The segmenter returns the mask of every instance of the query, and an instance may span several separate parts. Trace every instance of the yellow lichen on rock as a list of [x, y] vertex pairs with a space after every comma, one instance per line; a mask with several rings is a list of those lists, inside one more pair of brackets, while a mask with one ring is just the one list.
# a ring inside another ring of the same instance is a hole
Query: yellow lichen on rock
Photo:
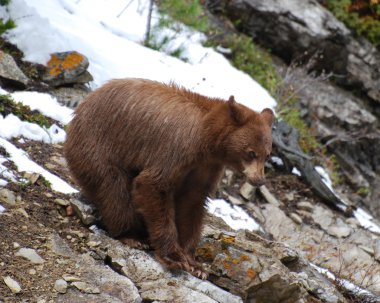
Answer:
[[81, 64], [82, 64], [84, 60], [84, 56], [79, 53], [74, 51], [69, 53], [65, 56], [58, 57], [57, 54], [52, 54], [50, 59], [47, 64], [48, 68], [48, 71], [51, 76], [56, 76], [63, 72], [65, 70], [72, 70], [76, 68]]

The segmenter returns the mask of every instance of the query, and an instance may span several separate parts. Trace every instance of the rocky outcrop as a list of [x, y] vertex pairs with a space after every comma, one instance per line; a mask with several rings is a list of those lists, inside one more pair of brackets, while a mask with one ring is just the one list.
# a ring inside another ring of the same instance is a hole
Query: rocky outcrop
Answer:
[[306, 62], [313, 60], [311, 68], [321, 71], [333, 71], [336, 81], [345, 86], [356, 87], [363, 90], [376, 105], [380, 103], [380, 53], [368, 42], [363, 39], [356, 40], [345, 26], [315, 0], [301, 0], [281, 1], [271, 0], [267, 1], [253, 0], [218, 1], [208, 0], [206, 4], [212, 12], [223, 14], [233, 21], [239, 29], [246, 33], [289, 63], [293, 61]]
[[[286, 187], [281, 186], [284, 181], [281, 176], [269, 180], [265, 194], [260, 191], [248, 201], [240, 204], [256, 219], [265, 232], [263, 236], [276, 240], [266, 247], [271, 249], [271, 254], [280, 260], [292, 272], [300, 273], [309, 272], [310, 263], [327, 269], [341, 277], [349, 277], [350, 281], [361, 287], [368, 289], [379, 296], [380, 292], [380, 264], [375, 258], [375, 253], [380, 233], [375, 234], [363, 228], [356, 217], [347, 216], [335, 211], [320, 200], [316, 200], [309, 195], [306, 188], [299, 187], [295, 181], [293, 186], [288, 182], [293, 178], [287, 175]], [[245, 199], [236, 193], [240, 193], [235, 189], [244, 186], [243, 181], [236, 181], [234, 188], [226, 186], [228, 181], [223, 178], [222, 189], [225, 197], [231, 196], [242, 203]], [[289, 250], [285, 250], [285, 259], [276, 254], [276, 248], [279, 243], [285, 243]], [[260, 252], [255, 248], [255, 256], [260, 258]], [[327, 297], [331, 299], [335, 296], [331, 292]], [[315, 284], [309, 276], [310, 284]], [[323, 286], [324, 292], [330, 288]], [[259, 236], [254, 234], [255, 239]], [[315, 290], [308, 292], [315, 293]]]
[[380, 138], [380, 127], [378, 119], [362, 99], [321, 77], [314, 77], [301, 68], [292, 66], [288, 67], [277, 64], [278, 69], [284, 77], [287, 86], [292, 87], [299, 97], [300, 103], [300, 110], [304, 118], [323, 144], [335, 155], [340, 168], [352, 190], [348, 200], [358, 203], [364, 203], [374, 215], [380, 218], [380, 209], [376, 202], [380, 197], [379, 186], [380, 179], [378, 175], [380, 164], [378, 145]]
[[[367, 41], [354, 37], [351, 32], [316, 0], [266, 1], [248, 0], [216, 1], [208, 0], [206, 6], [216, 15], [223, 15], [230, 19], [238, 29], [248, 34], [261, 44], [267, 47], [284, 60], [289, 66], [285, 67], [281, 63], [277, 64], [286, 85], [293, 88], [300, 101], [299, 107], [303, 117], [320, 141], [327, 146], [330, 152], [334, 153], [346, 179], [351, 188], [349, 199], [357, 203], [364, 203], [380, 219], [380, 208], [376, 202], [380, 197], [380, 179], [379, 175], [380, 167], [378, 144], [380, 137], [379, 111], [378, 107], [380, 100], [380, 52]], [[364, 92], [355, 95], [345, 89], [353, 89]]]
[[54, 87], [64, 85], [76, 83], [87, 83], [93, 80], [92, 76], [87, 70], [89, 63], [88, 59], [84, 55], [74, 51], [69, 52], [65, 52], [55, 53], [51, 54], [51, 57], [47, 64], [47, 70], [44, 76], [43, 75], [43, 80], [49, 84]]
[[29, 80], [17, 65], [15, 61], [12, 56], [0, 50], [0, 83], [3, 88], [7, 87], [11, 85], [17, 88], [25, 88], [28, 84]]
[[78, 87], [58, 87], [48, 92], [52, 95], [57, 98], [57, 101], [62, 105], [66, 106], [70, 108], [75, 108], [82, 102], [84, 98], [88, 95], [89, 91], [84, 87], [76, 88]]

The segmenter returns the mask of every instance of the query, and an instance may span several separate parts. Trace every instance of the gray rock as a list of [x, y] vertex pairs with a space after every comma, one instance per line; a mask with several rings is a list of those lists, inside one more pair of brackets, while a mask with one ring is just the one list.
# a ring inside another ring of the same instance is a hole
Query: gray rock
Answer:
[[297, 224], [302, 224], [303, 222], [302, 218], [297, 214], [296, 213], [292, 213], [288, 216]]
[[324, 207], [320, 206], [321, 205], [316, 205], [314, 208], [312, 215], [312, 217], [315, 223], [317, 223], [325, 230], [327, 230], [329, 227], [334, 221], [334, 216], [332, 212]]
[[355, 86], [363, 90], [374, 100], [380, 103], [380, 84], [379, 77], [380, 55], [376, 48], [363, 39], [357, 41], [348, 29], [327, 10], [315, 0], [293, 0], [283, 1], [271, 0], [267, 1], [253, 0], [241, 0], [231, 1], [224, 0], [220, 1], [208, 1], [207, 4], [212, 12], [222, 11], [232, 22], [239, 21], [239, 29], [253, 37], [287, 62], [297, 59], [310, 60], [308, 68], [314, 67], [319, 70], [332, 71], [336, 74], [345, 76], [336, 78], [341, 84]]
[[67, 87], [61, 87], [48, 92], [52, 95], [57, 98], [57, 101], [62, 105], [66, 106], [70, 108], [76, 108], [83, 100], [88, 94], [88, 92], [83, 89]]
[[95, 223], [96, 219], [95, 215], [94, 217], [95, 210], [93, 206], [89, 204], [86, 204], [76, 199], [72, 199], [71, 198], [70, 203], [75, 213], [85, 225], [90, 225]]
[[0, 201], [8, 204], [9, 205], [14, 206], [16, 203], [16, 198], [15, 194], [11, 191], [5, 188], [1, 188], [3, 189], [0, 189]]
[[228, 199], [232, 204], [236, 205], [240, 205], [244, 203], [242, 200], [231, 195], [228, 195]]
[[[164, 280], [160, 280], [141, 283], [141, 288], [140, 290], [142, 298], [147, 301], [178, 302], [193, 303], [191, 302], [212, 303], [217, 303], [218, 301], [212, 299], [208, 296], [200, 292], [194, 290], [181, 284], [181, 281], [172, 280], [168, 282], [165, 278]], [[233, 302], [241, 302], [243, 301], [234, 300]]]
[[55, 281], [54, 285], [54, 289], [59, 293], [63, 294], [67, 292], [68, 285], [66, 281], [62, 279], [59, 279]]
[[31, 184], [35, 184], [40, 177], [41, 175], [38, 173], [36, 173], [24, 172], [23, 177], [28, 180]]
[[17, 65], [12, 56], [0, 50], [0, 77], [9, 80], [18, 85], [22, 87], [20, 88], [24, 88], [28, 85], [29, 80]]
[[347, 218], [345, 221], [349, 226], [353, 228], [357, 228], [360, 224], [359, 221], [355, 218]]
[[18, 282], [9, 276], [5, 276], [7, 277], [3, 277], [3, 281], [12, 292], [12, 293], [16, 294], [21, 292], [21, 287]]
[[367, 253], [372, 256], [374, 256], [374, 249], [373, 249], [370, 247], [365, 246], [363, 245], [359, 245], [358, 247], [365, 251]]
[[87, 69], [89, 65], [89, 61], [84, 55], [79, 53], [75, 51], [70, 51], [68, 52], [63, 52], [55, 53], [51, 54], [51, 57], [47, 64], [47, 70], [44, 76], [43, 75], [43, 80], [53, 86], [59, 86], [65, 84], [81, 83], [85, 83], [89, 82], [93, 80], [92, 76], [88, 73]]
[[344, 238], [348, 237], [351, 233], [351, 228], [343, 226], [330, 226], [327, 230], [327, 231], [329, 234], [338, 238]]
[[70, 275], [68, 275], [66, 274], [61, 277], [67, 282], [76, 282], [80, 281], [80, 278]]
[[250, 182], [246, 182], [241, 186], [239, 191], [241, 196], [245, 199], [249, 201], [250, 200], [251, 200], [253, 194], [256, 189], [256, 188], [249, 183]]
[[65, 240], [63, 240], [57, 233], [53, 233], [55, 234], [50, 235], [49, 240], [47, 245], [50, 250], [54, 253], [59, 256], [68, 257], [74, 257], [75, 255], [70, 247]]
[[263, 185], [259, 187], [260, 192], [263, 196], [267, 202], [275, 206], [280, 206], [280, 203], [275, 197], [268, 189], [265, 185]]
[[[72, 282], [71, 285], [75, 287], [82, 292], [89, 294], [98, 294], [100, 293], [100, 289], [97, 287], [88, 283], [80, 281], [76, 282]], [[65, 280], [64, 282], [66, 282]]]
[[261, 210], [262, 215], [265, 219], [265, 225], [263, 226], [266, 231], [273, 235], [276, 240], [281, 240], [288, 235], [294, 234], [297, 227], [293, 220], [288, 217], [282, 210], [276, 207], [271, 204], [266, 204]]
[[376, 239], [374, 242], [373, 248], [374, 250], [374, 255], [375, 261], [376, 259], [379, 263], [380, 261], [380, 239]]
[[297, 207], [298, 209], [310, 212], [312, 212], [314, 208], [314, 205], [307, 201], [303, 201], [298, 203], [297, 202]]
[[66, 206], [70, 205], [70, 202], [66, 200], [58, 198], [54, 200], [55, 203], [62, 206]]
[[36, 264], [42, 264], [46, 261], [44, 259], [40, 257], [38, 253], [33, 249], [29, 248], [20, 248], [18, 252], [15, 253], [15, 256], [19, 256], [24, 258], [30, 261], [31, 263]]

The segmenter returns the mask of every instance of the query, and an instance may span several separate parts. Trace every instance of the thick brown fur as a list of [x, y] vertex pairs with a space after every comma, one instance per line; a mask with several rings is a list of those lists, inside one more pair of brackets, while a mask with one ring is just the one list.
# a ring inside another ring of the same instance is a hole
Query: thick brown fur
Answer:
[[127, 243], [146, 242], [155, 250], [157, 258], [168, 267], [195, 270], [204, 275], [194, 260], [194, 251], [200, 237], [206, 197], [214, 192], [225, 166], [245, 172], [252, 183], [261, 184], [263, 180], [264, 161], [271, 151], [271, 127], [274, 118], [271, 110], [267, 109], [257, 113], [238, 103], [231, 97], [228, 101], [208, 98], [179, 87], [173, 84], [168, 85], [144, 79], [126, 79], [111, 81], [91, 94], [80, 104], [68, 129], [65, 153], [69, 167], [84, 193], [99, 209], [103, 225], [111, 236], [122, 237]]

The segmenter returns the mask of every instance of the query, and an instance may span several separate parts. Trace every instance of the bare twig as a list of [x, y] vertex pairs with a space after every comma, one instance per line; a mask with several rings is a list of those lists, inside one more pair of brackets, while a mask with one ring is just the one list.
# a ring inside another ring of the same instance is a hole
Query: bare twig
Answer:
[[117, 16], [118, 19], [130, 5], [134, 0], [129, 1], [128, 3]]
[[147, 25], [146, 34], [144, 44], [146, 45], [148, 43], [150, 38], [151, 24], [152, 13], [153, 11], [154, 0], [150, 0], [149, 7]]

